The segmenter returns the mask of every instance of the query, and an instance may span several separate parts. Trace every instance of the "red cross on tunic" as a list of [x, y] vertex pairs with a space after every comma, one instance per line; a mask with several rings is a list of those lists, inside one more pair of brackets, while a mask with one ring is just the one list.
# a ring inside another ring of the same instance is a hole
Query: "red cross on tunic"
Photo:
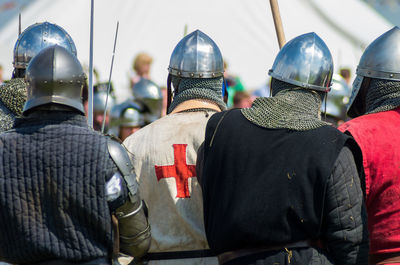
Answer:
[[176, 198], [190, 198], [188, 179], [192, 177], [196, 177], [195, 165], [186, 165], [186, 152], [187, 144], [173, 144], [174, 154], [174, 165], [159, 166], [155, 165], [155, 170], [158, 182], [163, 178], [171, 178], [169, 177], [175, 178], [176, 183], [177, 193]]

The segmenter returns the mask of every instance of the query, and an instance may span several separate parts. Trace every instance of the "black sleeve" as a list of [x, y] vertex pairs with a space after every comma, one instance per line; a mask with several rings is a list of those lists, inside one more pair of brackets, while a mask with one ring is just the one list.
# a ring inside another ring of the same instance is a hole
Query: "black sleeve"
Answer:
[[325, 238], [330, 255], [334, 260], [336, 264], [346, 265], [347, 264], [368, 264], [368, 253], [369, 249], [366, 208], [360, 183], [359, 176], [352, 152], [348, 147], [344, 147], [341, 151], [336, 161], [332, 172], [327, 184], [325, 215], [326, 219], [326, 223]]
[[197, 179], [200, 185], [201, 187], [202, 185], [202, 180], [201, 178], [203, 169], [204, 155], [204, 141], [200, 146], [197, 152], [196, 169], [196, 173]]

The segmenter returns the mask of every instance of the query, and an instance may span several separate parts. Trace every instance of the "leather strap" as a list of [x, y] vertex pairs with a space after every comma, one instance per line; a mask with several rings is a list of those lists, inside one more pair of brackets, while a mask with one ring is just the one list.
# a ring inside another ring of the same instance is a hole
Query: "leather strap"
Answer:
[[117, 218], [113, 213], [112, 215], [112, 223], [114, 235], [113, 254], [112, 252], [113, 259], [117, 259], [120, 251], [119, 233], [118, 219]]
[[214, 255], [211, 250], [195, 250], [193, 251], [189, 251], [169, 252], [161, 252], [149, 253], [144, 256], [141, 260], [147, 261], [154, 260], [161, 260], [182, 259], [196, 258], [211, 257], [215, 257], [215, 253]]
[[44, 261], [36, 263], [32, 263], [20, 264], [23, 265], [111, 265], [111, 263], [108, 259], [104, 258], [100, 258], [98, 259], [97, 259], [89, 261], [76, 262], [61, 260], [52, 260]]
[[265, 247], [252, 248], [226, 252], [219, 255], [218, 256], [219, 264], [224, 264], [232, 260], [242, 257], [269, 251], [282, 250], [296, 248], [312, 247], [312, 245], [310, 241], [306, 240], [307, 241], [300, 241], [298, 242], [281, 245]]

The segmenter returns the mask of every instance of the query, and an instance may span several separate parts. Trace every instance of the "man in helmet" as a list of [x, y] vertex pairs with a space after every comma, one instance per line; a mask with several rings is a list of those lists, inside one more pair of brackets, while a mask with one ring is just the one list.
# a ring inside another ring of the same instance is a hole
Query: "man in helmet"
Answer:
[[399, 137], [400, 121], [400, 27], [395, 27], [376, 39], [367, 47], [360, 60], [357, 70], [357, 76], [353, 84], [353, 89], [349, 104], [348, 115], [354, 119], [343, 124], [339, 129], [353, 136], [362, 150], [363, 163], [365, 175], [366, 191], [366, 203], [368, 215], [368, 225], [370, 237], [370, 264], [400, 264], [400, 207], [398, 200], [400, 193], [400, 141]]
[[33, 24], [22, 32], [17, 41], [14, 48], [14, 62], [13, 60], [14, 69], [12, 79], [0, 86], [0, 133], [11, 128], [15, 118], [21, 115], [24, 104], [26, 100], [26, 85], [24, 81], [26, 67], [31, 59], [43, 49], [49, 46], [56, 44], [62, 46], [75, 55], [76, 55], [76, 50], [75, 45], [70, 36], [64, 29], [57, 25], [46, 22]]
[[218, 256], [221, 264], [367, 264], [368, 244], [365, 210], [356, 161], [359, 161], [355, 141], [320, 119], [321, 98], [329, 91], [333, 69], [332, 57], [327, 46], [315, 33], [308, 33], [297, 37], [287, 43], [278, 54], [270, 72], [272, 79], [272, 97], [256, 99], [251, 108], [235, 109], [213, 115], [207, 124], [204, 148], [199, 151], [197, 166], [203, 191], [205, 228], [210, 247]]
[[117, 142], [94, 131], [88, 127], [81, 99], [82, 88], [85, 78], [82, 68], [76, 57], [63, 47], [55, 45], [45, 49], [32, 59], [26, 70], [26, 75], [28, 98], [23, 110], [23, 117], [16, 119], [13, 129], [0, 134], [0, 209], [0, 260], [14, 264], [32, 264], [41, 265], [60, 264], [111, 265], [111, 259], [119, 253], [118, 244], [122, 253], [140, 257], [146, 253], [150, 243], [150, 231], [137, 188], [137, 183], [131, 172], [131, 165], [125, 149]]
[[122, 142], [130, 135], [136, 132], [141, 128], [145, 126], [146, 124], [144, 119], [143, 108], [140, 104], [130, 99], [112, 107], [110, 113], [110, 125], [108, 133], [118, 137]]
[[175, 48], [170, 58], [168, 85], [170, 90], [172, 81], [174, 96], [172, 102], [169, 100], [168, 114], [140, 130], [125, 140], [124, 144], [130, 152], [131, 158], [139, 184], [141, 194], [149, 207], [149, 219], [152, 229], [152, 244], [146, 259], [151, 260], [149, 264], [170, 265], [217, 264], [217, 259], [210, 253], [204, 230], [202, 196], [195, 170], [197, 151], [204, 138], [204, 131], [207, 121], [214, 113], [224, 110], [226, 106], [222, 99], [223, 63], [221, 52], [213, 40], [201, 31], [197, 30], [182, 39]]
[[145, 108], [144, 110], [145, 120], [146, 124], [149, 124], [154, 121], [160, 118], [162, 113], [161, 114], [162, 108], [162, 102], [163, 98], [161, 88], [151, 80], [145, 78], [141, 78], [133, 87], [133, 96], [134, 100], [139, 102], [143, 104]]
[[[101, 131], [102, 127], [103, 121], [105, 122], [104, 133], [108, 133], [109, 121], [110, 118], [109, 113], [115, 102], [115, 98], [112, 86], [110, 88], [110, 93], [107, 100], [107, 96], [108, 83], [100, 83], [94, 86], [93, 107], [93, 128], [98, 131]], [[107, 109], [105, 113], [106, 104], [106, 100], [107, 102]], [[88, 104], [88, 102], [85, 103]]]

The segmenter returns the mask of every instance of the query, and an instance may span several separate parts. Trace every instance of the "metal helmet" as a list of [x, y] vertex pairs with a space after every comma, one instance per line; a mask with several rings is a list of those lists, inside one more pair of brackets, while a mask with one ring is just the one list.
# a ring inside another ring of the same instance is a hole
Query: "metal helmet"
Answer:
[[[93, 100], [93, 110], [95, 113], [99, 113], [99, 112], [103, 113], [104, 112], [107, 99], [107, 91], [105, 90], [96, 90], [94, 91]], [[115, 97], [110, 92], [110, 94], [108, 97], [107, 107], [107, 111], [108, 113], [115, 103]]]
[[84, 108], [82, 102], [82, 88], [86, 78], [81, 65], [77, 58], [66, 49], [58, 45], [54, 45], [43, 50], [31, 60], [27, 68], [25, 80], [27, 84], [27, 100], [22, 111], [25, 112], [35, 107], [51, 103], [55, 103], [69, 106], [78, 110], [84, 114]]
[[316, 33], [313, 32], [301, 35], [291, 40], [284, 45], [276, 57], [271, 70], [269, 70], [269, 75], [274, 78], [285, 82], [305, 88], [325, 92], [330, 92], [331, 81], [333, 72], [333, 61], [332, 56], [326, 44]]
[[45, 48], [56, 44], [65, 48], [70, 52], [76, 56], [77, 54], [76, 48], [74, 43], [71, 37], [64, 29], [57, 25], [47, 22], [37, 23], [30, 26], [21, 33], [15, 45], [14, 50], [14, 59], [13, 64], [14, 68], [21, 69], [25, 69], [32, 58]]
[[400, 28], [396, 26], [383, 34], [372, 42], [366, 49], [362, 55], [356, 72], [357, 76], [353, 83], [352, 93], [348, 107], [348, 112], [350, 111], [363, 81], [364, 77], [374, 78], [387, 80], [400, 81]]
[[110, 122], [109, 129], [108, 133], [119, 137], [120, 126], [135, 127], [141, 127], [145, 125], [145, 122], [143, 112], [143, 107], [141, 104], [130, 99], [129, 99], [119, 104], [115, 105], [111, 108], [110, 115]]
[[150, 123], [160, 118], [162, 111], [162, 102], [163, 98], [161, 88], [151, 80], [143, 78], [141, 78], [139, 82], [134, 85], [133, 90], [133, 95], [134, 99], [139, 101], [143, 103], [147, 108], [146, 119], [145, 117], [146, 122]]
[[168, 70], [171, 75], [187, 78], [213, 78], [223, 76], [224, 68], [222, 55], [216, 43], [207, 35], [199, 30], [196, 30], [183, 38], [176, 46], [172, 53]]
[[[98, 92], [95, 92], [93, 96], [93, 111], [97, 113], [101, 112], [102, 113], [103, 113], [105, 109], [105, 105], [107, 98], [107, 93], [102, 91]], [[109, 112], [111, 108], [114, 104], [114, 98], [109, 95], [108, 101], [107, 104], [107, 112]]]
[[326, 107], [325, 111], [325, 102], [322, 103], [321, 110], [322, 112], [326, 112], [326, 114], [341, 120], [346, 120], [346, 109], [351, 94], [351, 90], [344, 79], [344, 78], [337, 74], [333, 74], [331, 90], [327, 98]]

